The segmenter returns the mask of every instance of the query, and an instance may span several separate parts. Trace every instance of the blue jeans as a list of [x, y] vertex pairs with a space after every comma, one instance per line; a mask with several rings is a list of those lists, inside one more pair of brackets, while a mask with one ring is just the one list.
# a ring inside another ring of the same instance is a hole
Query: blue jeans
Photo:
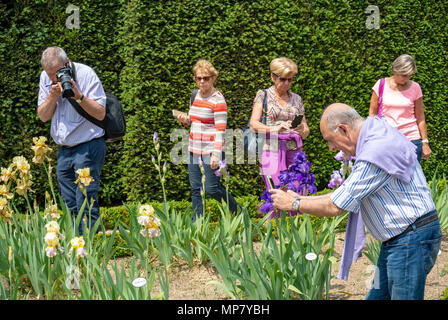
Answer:
[[422, 141], [420, 140], [411, 140], [411, 141], [415, 146], [416, 144], [417, 161], [418, 159], [419, 163], [422, 157]]
[[[374, 283], [367, 295], [365, 300], [422, 300], [424, 297], [426, 278], [434, 265], [439, 251], [442, 236], [439, 219], [417, 228], [412, 224], [413, 229], [390, 240], [383, 242], [378, 260]], [[379, 282], [375, 282], [378, 278]]]
[[[100, 174], [104, 161], [106, 150], [105, 139], [99, 138], [78, 145], [73, 147], [69, 147], [61, 146], [58, 153], [57, 168], [57, 175], [61, 196], [71, 213], [75, 222], [85, 198], [84, 194], [75, 182], [77, 178], [76, 170], [89, 167], [91, 176], [94, 180], [89, 185], [86, 189], [88, 202], [83, 213], [87, 215], [87, 225], [90, 230], [99, 217], [99, 207], [97, 195], [99, 191], [100, 181]], [[78, 229], [79, 235], [83, 235], [83, 219], [81, 219]], [[89, 217], [89, 206], [91, 205], [92, 197], [94, 202]]]
[[[191, 188], [191, 192], [193, 213], [193, 222], [198, 218], [203, 215], [203, 207], [201, 194], [202, 184], [202, 174], [199, 165], [199, 158], [202, 157], [205, 177], [205, 192], [220, 203], [223, 200], [228, 203], [229, 209], [232, 213], [237, 213], [238, 204], [230, 192], [227, 195], [226, 190], [220, 183], [220, 178], [213, 173], [217, 171], [210, 168], [210, 155], [201, 155], [190, 153], [188, 166], [189, 176], [189, 180]], [[224, 158], [224, 152], [223, 154], [223, 160]], [[228, 202], [226, 201], [228, 196]]]

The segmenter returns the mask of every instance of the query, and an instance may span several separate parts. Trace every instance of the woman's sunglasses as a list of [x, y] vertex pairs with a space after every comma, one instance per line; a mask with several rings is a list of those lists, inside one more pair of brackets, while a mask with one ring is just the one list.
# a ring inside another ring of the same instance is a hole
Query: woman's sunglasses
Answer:
[[283, 82], [287, 81], [291, 83], [294, 79], [294, 77], [286, 78], [281, 77], [278, 75], [274, 73], [271, 73], [276, 77], [282, 82]]
[[203, 80], [206, 82], [210, 80], [213, 76], [209, 76], [201, 77], [195, 76], [195, 80], [199, 82]]

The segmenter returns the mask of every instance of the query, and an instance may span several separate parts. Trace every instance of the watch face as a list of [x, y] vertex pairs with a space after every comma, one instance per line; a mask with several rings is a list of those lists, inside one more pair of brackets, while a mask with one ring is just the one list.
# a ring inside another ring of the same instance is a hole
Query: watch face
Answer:
[[298, 199], [294, 201], [292, 207], [294, 211], [297, 211], [299, 206], [300, 200], [299, 201]]

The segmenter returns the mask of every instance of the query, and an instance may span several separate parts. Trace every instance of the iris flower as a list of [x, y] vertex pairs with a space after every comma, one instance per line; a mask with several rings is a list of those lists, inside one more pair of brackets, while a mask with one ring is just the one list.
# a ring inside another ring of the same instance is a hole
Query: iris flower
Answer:
[[[305, 194], [307, 193], [311, 194], [317, 192], [317, 188], [315, 185], [315, 175], [309, 172], [313, 163], [307, 161], [305, 152], [301, 151], [296, 154], [294, 158], [294, 163], [286, 170], [281, 172], [279, 176], [279, 184], [275, 186], [277, 188], [283, 185], [286, 189], [291, 190], [297, 193]], [[273, 210], [273, 206], [270, 194], [267, 190], [264, 190], [261, 199], [265, 201], [259, 210], [263, 213], [268, 213]]]
[[43, 163], [43, 159], [45, 158], [48, 160], [52, 160], [45, 155], [49, 152], [53, 150], [52, 149], [46, 145], [47, 138], [43, 136], [39, 136], [41, 137], [33, 137], [33, 140], [34, 146], [31, 147], [35, 154], [32, 160], [35, 163]]
[[78, 178], [75, 182], [75, 184], [79, 184], [80, 183], [86, 187], [94, 180], [90, 175], [90, 168], [85, 168], [79, 169], [75, 172], [78, 174]]
[[87, 253], [84, 248], [85, 242], [82, 236], [80, 237], [76, 237], [71, 240], [70, 243], [72, 247], [69, 253], [69, 256], [73, 250], [76, 250], [77, 257], [84, 257], [88, 254]]

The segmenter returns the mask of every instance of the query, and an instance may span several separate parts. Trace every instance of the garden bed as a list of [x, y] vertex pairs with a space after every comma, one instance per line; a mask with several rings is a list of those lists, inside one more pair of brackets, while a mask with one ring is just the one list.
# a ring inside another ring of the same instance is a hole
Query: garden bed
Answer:
[[[211, 263], [201, 264], [196, 262], [192, 268], [183, 259], [175, 259], [169, 269], [170, 289], [169, 300], [213, 300], [230, 299], [227, 295], [215, 285], [208, 282], [212, 281], [222, 281], [220, 275]], [[348, 281], [332, 278], [329, 300], [363, 300], [368, 292], [368, 285], [373, 278], [373, 266], [364, 254], [358, 261], [351, 266]], [[448, 235], [444, 235], [442, 240], [441, 253], [438, 258], [434, 267], [428, 276], [425, 291], [425, 300], [439, 300], [445, 288], [448, 287]], [[339, 260], [341, 257], [345, 232], [338, 232], [336, 235], [335, 250], [335, 255]], [[134, 257], [123, 257], [114, 259], [125, 266]], [[160, 292], [160, 287], [157, 280], [153, 288], [155, 296]], [[339, 265], [332, 270], [332, 274], [335, 278], [338, 271]], [[259, 249], [261, 242], [254, 242], [255, 246]]]

